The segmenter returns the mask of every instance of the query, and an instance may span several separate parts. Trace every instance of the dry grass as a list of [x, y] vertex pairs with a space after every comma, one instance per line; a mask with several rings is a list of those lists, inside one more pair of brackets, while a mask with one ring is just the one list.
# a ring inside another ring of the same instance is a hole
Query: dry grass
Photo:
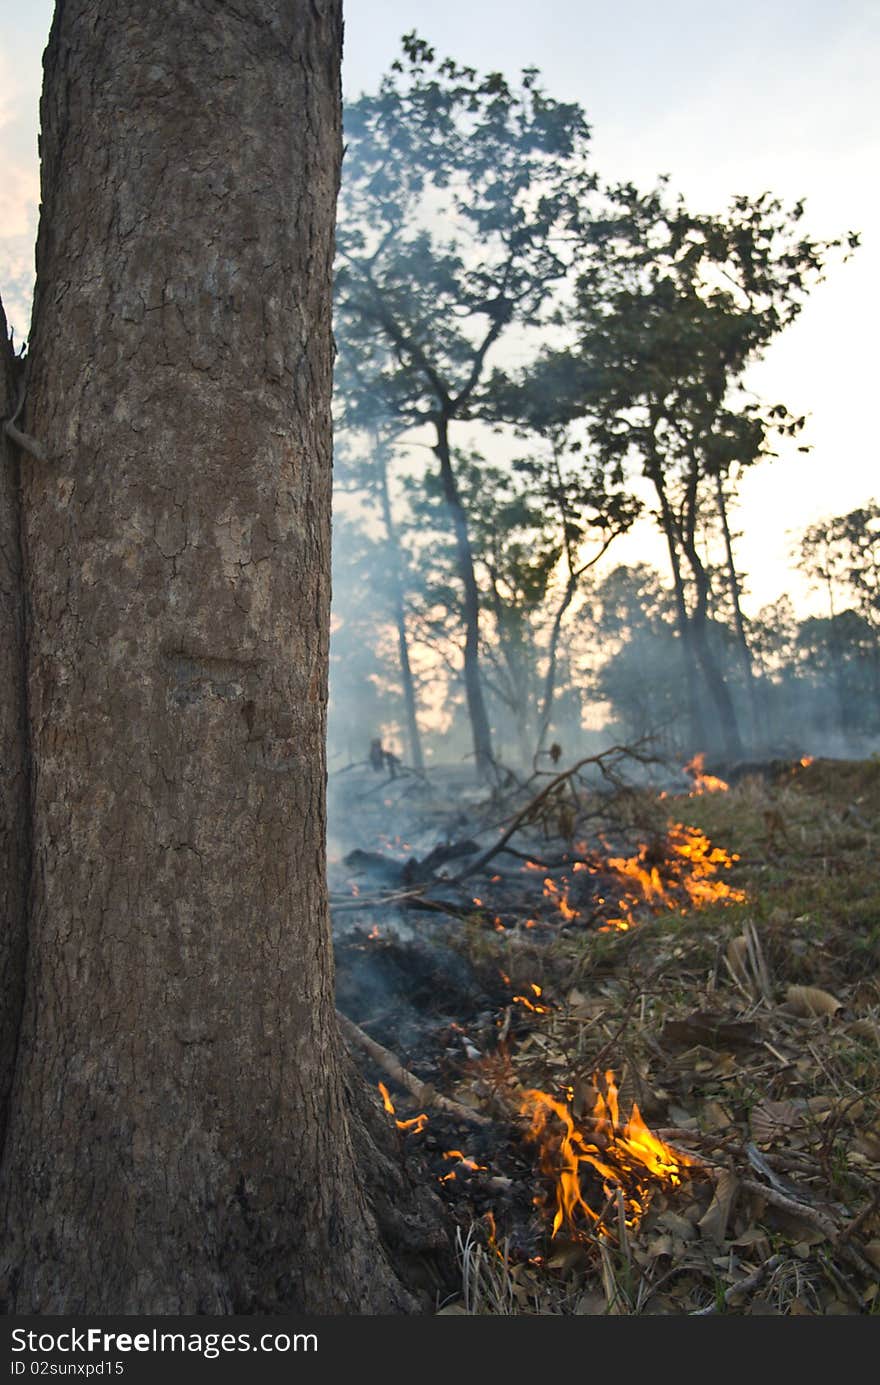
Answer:
[[[471, 928], [466, 944], [479, 965], [504, 969], [515, 989], [536, 983], [549, 1006], [494, 1064], [473, 1065], [453, 1095], [514, 1122], [519, 1092], [536, 1087], [563, 1097], [582, 1127], [589, 1130], [594, 1072], [614, 1069], [625, 1113], [635, 1100], [649, 1125], [698, 1161], [675, 1190], [658, 1183], [638, 1219], [606, 1209], [600, 1226], [573, 1222], [552, 1239], [547, 1225], [542, 1255], [517, 1262], [499, 1222], [497, 1240], [481, 1219], [461, 1231], [462, 1298], [444, 1310], [468, 1313], [735, 1314], [825, 1315], [880, 1312], [880, 867], [877, 860], [880, 764], [819, 762], [768, 782], [749, 778], [728, 793], [640, 804], [643, 818], [670, 811], [740, 857], [734, 882], [746, 891], [747, 903], [658, 916], [625, 934], [568, 929], [553, 942]], [[551, 1178], [533, 1169], [534, 1186], [549, 1195]]]

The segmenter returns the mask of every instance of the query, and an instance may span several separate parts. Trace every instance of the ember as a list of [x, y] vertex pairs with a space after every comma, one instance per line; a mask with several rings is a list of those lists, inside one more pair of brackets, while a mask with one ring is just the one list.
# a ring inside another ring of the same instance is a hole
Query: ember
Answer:
[[596, 1077], [597, 1095], [590, 1129], [579, 1128], [565, 1103], [535, 1088], [524, 1093], [520, 1114], [532, 1116], [528, 1137], [540, 1144], [541, 1170], [554, 1180], [552, 1237], [564, 1230], [575, 1239], [582, 1235], [585, 1222], [590, 1230], [604, 1231], [601, 1212], [592, 1207], [584, 1193], [581, 1170], [584, 1164], [600, 1176], [605, 1200], [622, 1194], [627, 1226], [636, 1227], [646, 1212], [653, 1190], [653, 1181], [670, 1189], [681, 1185], [683, 1169], [694, 1161], [665, 1144], [646, 1127], [635, 1102], [628, 1122], [620, 1128], [617, 1088], [612, 1070], [604, 1075], [604, 1092]]

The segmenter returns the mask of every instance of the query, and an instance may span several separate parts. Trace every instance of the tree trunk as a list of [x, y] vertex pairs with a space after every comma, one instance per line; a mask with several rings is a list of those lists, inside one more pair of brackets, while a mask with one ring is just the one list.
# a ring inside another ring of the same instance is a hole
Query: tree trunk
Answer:
[[479, 597], [465, 511], [459, 493], [452, 465], [448, 433], [448, 419], [441, 414], [437, 420], [437, 454], [439, 459], [444, 498], [451, 517], [456, 544], [458, 572], [464, 595], [463, 610], [465, 630], [464, 679], [477, 773], [483, 781], [494, 776], [495, 767], [489, 722], [484, 700], [479, 665]]
[[707, 732], [701, 704], [697, 673], [697, 654], [685, 595], [685, 591], [676, 539], [676, 523], [661, 477], [652, 471], [650, 475], [660, 502], [661, 525], [666, 539], [673, 579], [677, 622], [680, 636], [686, 683], [692, 749], [705, 749], [707, 742]]
[[757, 690], [752, 658], [745, 627], [741, 604], [741, 590], [737, 572], [722, 480], [720, 474], [716, 476], [716, 495], [724, 540], [729, 591], [733, 610], [736, 635], [750, 714], [753, 749], [756, 750], [766, 737], [758, 704]]
[[374, 451], [379, 474], [381, 507], [390, 561], [393, 599], [408, 741], [412, 766], [420, 774], [424, 774], [424, 760], [417, 717], [415, 687], [409, 655], [403, 579], [400, 557], [400, 550], [391, 509], [385, 446], [378, 437], [374, 437]]
[[709, 593], [709, 579], [691, 536], [687, 535], [682, 539], [696, 587], [697, 597], [690, 623], [694, 650], [709, 694], [714, 704], [721, 740], [727, 755], [735, 759], [742, 759], [744, 752], [735, 710], [726, 681], [709, 643], [707, 618]]
[[[27, 938], [27, 895], [30, 867], [29, 761], [25, 677], [25, 615], [21, 574], [21, 512], [18, 450], [0, 430], [0, 648], [3, 672], [0, 682], [0, 1150], [3, 1141], [21, 1017]], [[9, 420], [15, 411], [18, 394], [16, 376], [20, 368], [13, 355], [5, 315], [0, 303], [0, 419]]]
[[33, 862], [24, 1004], [0, 1180], [3, 1237], [0, 1294], [9, 1313], [383, 1312], [413, 1307], [387, 1263], [356, 1169], [347, 1072], [334, 1022], [332, 957], [324, 877], [324, 744], [328, 633], [332, 232], [340, 153], [338, 0], [240, 0], [236, 6], [67, 0], [58, 6], [46, 57], [42, 108], [42, 209], [25, 428], [45, 446], [48, 463], [21, 457], [25, 587], [29, 609], [28, 710], [33, 763]]
[[563, 618], [574, 598], [579, 574], [570, 571], [563, 597], [554, 615], [548, 647], [548, 661], [541, 700], [540, 721], [536, 751], [539, 755], [544, 748], [551, 724], [556, 684], [559, 645]]

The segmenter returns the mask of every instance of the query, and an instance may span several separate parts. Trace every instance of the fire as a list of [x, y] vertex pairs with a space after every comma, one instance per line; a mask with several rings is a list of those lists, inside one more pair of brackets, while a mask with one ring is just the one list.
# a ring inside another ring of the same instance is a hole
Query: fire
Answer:
[[536, 1000], [534, 1000], [524, 995], [514, 995], [512, 999], [514, 1003], [520, 1003], [528, 1009], [539, 1014], [547, 1013], [550, 1007], [545, 1004], [541, 1004], [537, 1003], [542, 996], [542, 987], [536, 983], [532, 982], [529, 986]]
[[[454, 1149], [444, 1152], [442, 1157], [446, 1160], [455, 1160], [457, 1165], [472, 1172], [481, 1171], [486, 1171], [488, 1166], [479, 1163], [459, 1150]], [[448, 1181], [456, 1177], [456, 1171], [452, 1170], [451, 1172], [441, 1177], [441, 1181]]]
[[709, 838], [697, 828], [679, 823], [669, 823], [663, 856], [658, 859], [656, 848], [643, 844], [635, 855], [628, 857], [610, 857], [605, 866], [626, 882], [628, 887], [621, 901], [622, 916], [608, 919], [603, 928], [625, 931], [635, 924], [634, 909], [641, 905], [669, 908], [684, 913], [689, 908], [703, 908], [716, 903], [743, 903], [746, 894], [718, 877], [721, 871], [729, 870], [740, 857], [719, 847], [713, 847]]
[[[403, 1132], [420, 1133], [425, 1127], [428, 1122], [428, 1117], [424, 1112], [414, 1117], [403, 1121], [394, 1117], [397, 1128]], [[382, 1100], [385, 1111], [395, 1117], [395, 1108], [386, 1085], [380, 1080], [377, 1084]]]
[[800, 766], [805, 768], [814, 763], [815, 756], [807, 755], [801, 757], [799, 762]]
[[580, 917], [579, 912], [569, 904], [569, 893], [568, 882], [563, 880], [561, 888], [548, 876], [543, 883], [543, 892], [546, 897], [554, 899], [558, 908], [564, 919], [568, 922]]
[[729, 784], [715, 775], [704, 774], [705, 754], [699, 751], [684, 767], [684, 771], [692, 777], [692, 787], [690, 791], [690, 796], [698, 796], [706, 793], [725, 792], [729, 790]]
[[590, 1130], [577, 1126], [567, 1104], [535, 1088], [524, 1093], [520, 1113], [532, 1117], [528, 1137], [540, 1144], [542, 1172], [555, 1179], [552, 1237], [564, 1229], [575, 1238], [581, 1233], [584, 1221], [593, 1229], [600, 1229], [602, 1214], [589, 1204], [580, 1178], [583, 1164], [599, 1175], [606, 1200], [622, 1194], [627, 1224], [636, 1227], [647, 1209], [653, 1189], [651, 1180], [672, 1189], [682, 1184], [682, 1170], [693, 1163], [686, 1155], [668, 1146], [649, 1130], [634, 1102], [629, 1119], [621, 1129], [617, 1088], [612, 1070], [604, 1074], [604, 1092], [596, 1076], [597, 1095]]

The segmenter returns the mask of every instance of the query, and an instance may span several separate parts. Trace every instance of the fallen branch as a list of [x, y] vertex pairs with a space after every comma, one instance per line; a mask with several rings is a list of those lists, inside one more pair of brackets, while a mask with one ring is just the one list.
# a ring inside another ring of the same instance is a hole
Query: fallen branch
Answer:
[[[776, 1270], [783, 1262], [784, 1256], [780, 1254], [775, 1254], [750, 1274], [733, 1284], [725, 1291], [722, 1301], [723, 1306], [729, 1306], [735, 1297], [754, 1288], [770, 1273]], [[703, 1316], [712, 1315], [720, 1311], [717, 1303], [695, 1311], [690, 1316]]]
[[373, 907], [384, 907], [393, 903], [401, 903], [419, 897], [423, 892], [424, 887], [420, 886], [401, 891], [390, 891], [373, 894], [343, 895], [333, 893], [329, 894], [329, 905], [333, 912], [350, 912]]
[[776, 1189], [748, 1178], [743, 1178], [740, 1185], [744, 1190], [763, 1197], [765, 1201], [780, 1210], [796, 1218], [807, 1221], [821, 1231], [838, 1252], [869, 1279], [875, 1277], [876, 1271], [862, 1255], [849, 1243], [842, 1233], [847, 1228], [840, 1228], [829, 1218], [815, 1208], [779, 1193]]
[[640, 755], [637, 747], [627, 747], [616, 745], [596, 755], [584, 757], [568, 769], [555, 776], [515, 815], [507, 829], [496, 842], [448, 883], [458, 884], [477, 873], [502, 850], [521, 825], [532, 817], [540, 806], [560, 787], [587, 765], [596, 764], [606, 777], [611, 777], [604, 762], [614, 756], [628, 755], [642, 763], [650, 762], [651, 757]]
[[431, 1085], [423, 1082], [402, 1066], [396, 1056], [368, 1035], [346, 1016], [337, 1011], [337, 1018], [343, 1034], [367, 1053], [379, 1067], [414, 1097], [419, 1104], [432, 1106], [458, 1119], [483, 1126], [492, 1124], [488, 1117], [438, 1093]]

